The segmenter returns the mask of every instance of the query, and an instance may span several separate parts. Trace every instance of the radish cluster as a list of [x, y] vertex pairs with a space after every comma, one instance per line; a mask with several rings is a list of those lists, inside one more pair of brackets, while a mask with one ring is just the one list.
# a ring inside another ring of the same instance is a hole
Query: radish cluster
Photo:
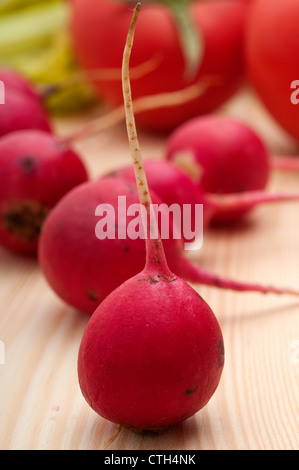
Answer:
[[[129, 63], [135, 27], [140, 8], [140, 3], [135, 9], [124, 52], [122, 75], [124, 107], [111, 118], [111, 124], [125, 116], [133, 165], [121, 168], [94, 181], [90, 181], [83, 161], [69, 144], [86, 134], [84, 130], [64, 140], [55, 137], [38, 93], [26, 80], [8, 70], [0, 69], [0, 79], [5, 83], [6, 113], [0, 115], [0, 244], [11, 251], [37, 256], [43, 274], [56, 294], [68, 304], [90, 316], [80, 347], [78, 359], [78, 376], [82, 393], [91, 407], [104, 418], [132, 429], [157, 431], [184, 420], [196, 413], [210, 400], [218, 386], [224, 365], [224, 350], [222, 333], [216, 317], [206, 302], [187, 282], [246, 292], [299, 295], [296, 290], [230, 280], [209, 272], [191, 262], [184, 254], [184, 236], [178, 240], [174, 235], [175, 221], [163, 206], [203, 205], [203, 229], [213, 222], [238, 220], [259, 204], [299, 199], [299, 193], [270, 193], [266, 189], [271, 169], [280, 164], [278, 159], [274, 164], [260, 138], [244, 124], [226, 117], [206, 116], [188, 121], [173, 132], [167, 140], [165, 159], [143, 162], [136, 132], [129, 76]], [[117, 218], [120, 196], [125, 196], [128, 205], [138, 204], [147, 210], [143, 228], [145, 238], [118, 237], [119, 232], [126, 234], [130, 218], [119, 221], [107, 215], [107, 224], [115, 229], [116, 237], [99, 240], [96, 235], [96, 207], [110, 203]], [[160, 226], [157, 220], [157, 236], [153, 239], [149, 221], [152, 203], [160, 204], [169, 220], [169, 237], [163, 241], [159, 235]], [[135, 103], [139, 111], [152, 108], [147, 100]], [[297, 165], [289, 161], [293, 169]]]
[[[118, 215], [118, 198], [126, 196], [127, 205], [138, 204], [138, 194], [133, 181], [114, 174], [104, 176], [97, 181], [89, 181], [73, 189], [58, 202], [46, 219], [40, 237], [38, 258], [43, 273], [54, 292], [65, 302], [80, 311], [90, 315], [111, 292], [142, 269], [146, 254], [144, 240], [140, 238], [132, 239], [128, 237], [120, 238], [117, 233], [125, 233], [134, 216], [128, 217], [120, 224]], [[229, 289], [242, 292], [252, 292], [299, 295], [291, 290], [231, 280], [210, 272], [189, 260], [184, 249], [184, 240], [174, 238], [174, 222], [165, 205], [170, 203], [154, 190], [160, 187], [151, 184], [153, 180], [148, 170], [148, 182], [153, 203], [161, 205], [162, 216], [166, 221], [169, 214], [169, 237], [162, 241], [170, 269], [179, 276], [192, 283], [213, 286], [218, 289]], [[96, 225], [103, 218], [96, 215], [96, 208], [101, 204], [109, 204], [114, 210], [115, 218], [111, 211], [104, 217], [108, 227], [115, 227], [116, 237], [99, 240], [96, 235]], [[151, 168], [148, 161], [144, 163], [146, 170]], [[181, 172], [178, 168], [174, 174], [180, 176]], [[171, 163], [164, 162], [166, 167], [172, 167]], [[201, 199], [196, 203], [202, 203]]]
[[[228, 223], [235, 221], [239, 221], [243, 216], [259, 205], [266, 204], [290, 201], [299, 201], [299, 192], [271, 192], [264, 189], [259, 189], [248, 191], [222, 193], [222, 194], [207, 191], [201, 183], [200, 176], [197, 180], [187, 174], [193, 168], [187, 155], [182, 153], [180, 160], [181, 165], [173, 162], [171, 158], [167, 159], [156, 160], [148, 159], [144, 164], [146, 170], [150, 188], [169, 206], [175, 203], [179, 205], [182, 211], [185, 204], [190, 204], [193, 208], [197, 204], [203, 204], [203, 227], [206, 228], [216, 221], [222, 221]], [[113, 171], [110, 175], [117, 176], [129, 181], [134, 181], [134, 172], [130, 165]], [[214, 172], [218, 172], [216, 164]], [[196, 164], [194, 163], [194, 169], [196, 169]], [[183, 164], [188, 165], [188, 169]]]
[[[270, 194], [264, 190], [269, 174], [271, 165], [269, 156], [261, 140], [248, 128], [239, 122], [214, 116], [196, 118], [186, 123], [171, 134], [167, 142], [166, 157], [168, 164], [164, 161], [147, 162], [147, 170], [152, 189], [168, 204], [176, 202], [182, 206], [184, 203], [204, 205], [204, 228], [216, 220], [226, 221], [237, 220], [258, 204], [298, 199], [298, 193]], [[19, 164], [14, 166], [15, 177], [3, 182], [3, 187], [10, 185], [9, 195], [5, 189], [0, 194], [0, 206], [2, 210], [2, 218], [0, 222], [0, 244], [18, 253], [35, 253], [41, 225], [49, 211], [61, 197], [78, 184], [87, 180], [87, 172], [79, 156], [72, 149], [73, 141], [83, 138], [97, 128], [96, 123], [89, 123], [86, 128], [63, 140], [55, 138], [51, 132], [50, 125], [39, 94], [32, 84], [16, 73], [7, 69], [0, 69], [0, 77], [6, 85], [6, 112], [0, 115], [0, 132], [5, 134], [0, 140], [0, 157], [2, 178], [11, 171], [8, 163], [11, 157], [18, 159], [34, 157], [35, 165], [47, 169], [40, 179], [40, 185], [33, 184], [28, 196], [27, 188], [33, 178], [33, 168], [29, 173]], [[149, 101], [145, 99], [136, 102], [136, 107], [139, 111], [158, 106], [161, 99], [170, 107], [174, 97], [172, 93]], [[102, 129], [123, 118], [124, 109], [116, 109], [111, 116], [103, 116]], [[58, 159], [70, 168], [63, 189], [62, 184], [65, 172], [56, 164]], [[131, 168], [119, 170], [124, 178], [135, 178]], [[50, 140], [53, 151], [51, 163], [42, 161], [48, 153]], [[191, 96], [195, 93], [199, 93], [201, 88], [196, 89], [190, 88]], [[50, 204], [41, 202], [49, 199], [51, 190], [53, 196]], [[20, 150], [20, 138], [24, 141], [23, 150]], [[39, 178], [42, 173], [34, 171], [35, 178]], [[188, 94], [176, 99], [189, 99]], [[18, 103], [23, 103], [21, 112], [18, 107]], [[26, 127], [22, 130], [13, 130], [19, 127]], [[10, 209], [13, 203], [18, 209]], [[46, 187], [49, 194], [45, 199]], [[28, 110], [30, 118], [25, 118]], [[67, 156], [72, 156], [72, 164]], [[179, 173], [179, 165], [184, 171]], [[16, 155], [14, 149], [19, 149]], [[3, 123], [1, 132], [1, 118]], [[230, 193], [228, 197], [223, 193]], [[36, 106], [39, 110], [33, 111]], [[34, 125], [38, 121], [40, 125]], [[15, 198], [11, 200], [13, 193]]]
[[51, 130], [51, 125], [40, 94], [30, 82], [18, 73], [9, 69], [1, 68], [0, 73], [0, 79], [4, 84], [4, 103], [1, 110], [0, 121], [0, 244], [7, 249], [18, 254], [36, 255], [40, 232], [43, 223], [50, 211], [55, 205], [69, 190], [88, 179], [87, 169], [79, 156], [61, 140], [55, 137]]

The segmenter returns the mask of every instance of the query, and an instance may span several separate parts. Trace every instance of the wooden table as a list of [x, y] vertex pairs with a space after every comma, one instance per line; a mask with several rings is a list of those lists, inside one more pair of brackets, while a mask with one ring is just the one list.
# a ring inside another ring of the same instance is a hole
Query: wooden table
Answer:
[[[194, 286], [214, 309], [222, 328], [226, 351], [226, 363], [219, 387], [207, 406], [195, 416], [160, 435], [138, 435], [123, 428], [117, 435], [118, 427], [95, 414], [86, 403], [79, 389], [76, 370], [77, 352], [87, 317], [64, 304], [51, 290], [44, 279], [37, 263], [0, 250], [0, 338], [1, 342], [0, 387], [0, 448], [29, 450], [84, 449], [135, 450], [266, 449], [285, 450], [299, 448], [299, 299], [290, 297], [226, 291], [200, 286]], [[199, 253], [193, 254], [194, 260], [210, 270], [233, 278], [295, 288], [299, 288], [299, 202], [257, 208], [241, 228], [233, 230], [211, 230], [205, 233], [203, 249]], [[77, 144], [77, 148], [81, 153], [93, 176], [131, 161], [124, 126], [120, 125], [104, 134]], [[267, 115], [248, 91], [235, 98], [221, 111], [244, 119], [260, 132], [273, 153], [296, 153], [296, 146]], [[165, 138], [139, 132], [144, 158], [163, 156]], [[299, 189], [299, 175], [275, 172], [271, 179], [269, 189]], [[63, 135], [82, 125], [82, 118], [56, 121], [56, 131]]]

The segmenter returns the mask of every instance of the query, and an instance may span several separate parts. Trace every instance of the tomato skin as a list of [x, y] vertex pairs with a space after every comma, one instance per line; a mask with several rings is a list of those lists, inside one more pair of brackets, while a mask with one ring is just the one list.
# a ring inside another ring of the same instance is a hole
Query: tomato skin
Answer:
[[[201, 1], [192, 3], [192, 18], [204, 37], [205, 51], [199, 72], [193, 81], [188, 81], [184, 75], [185, 65], [176, 26], [171, 13], [164, 5], [153, 3], [143, 5], [141, 11], [136, 30], [134, 45], [131, 58], [131, 69], [155, 57], [161, 59], [156, 68], [146, 75], [132, 80], [132, 88], [133, 98], [148, 95], [180, 90], [197, 81], [200, 77], [213, 75], [219, 80], [218, 85], [211, 85], [204, 95], [183, 105], [138, 114], [135, 119], [146, 127], [162, 130], [171, 129], [191, 117], [210, 112], [217, 108], [232, 96], [239, 88], [243, 80], [243, 58], [242, 54], [244, 25], [247, 11], [247, 2], [241, 0]], [[100, 0], [72, 0], [72, 32], [74, 45], [79, 61], [84, 69], [103, 68], [121, 68], [122, 57], [125, 41], [132, 15], [132, 10], [128, 5], [118, 1]], [[121, 80], [97, 82], [97, 88], [102, 99], [114, 107], [123, 103]]]
[[246, 65], [251, 82], [265, 106], [281, 127], [299, 141], [299, 105], [293, 104], [290, 97], [294, 91], [291, 87], [291, 83], [295, 80], [299, 80], [299, 37], [298, 33], [299, 19], [299, 0], [254, 0], [249, 10], [245, 43]]

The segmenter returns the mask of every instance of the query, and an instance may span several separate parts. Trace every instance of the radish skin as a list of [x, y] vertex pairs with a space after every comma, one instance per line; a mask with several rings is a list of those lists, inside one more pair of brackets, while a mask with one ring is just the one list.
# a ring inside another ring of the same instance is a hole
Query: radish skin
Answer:
[[[280, 168], [299, 168], [299, 164], [294, 160], [277, 157], [272, 158], [261, 138], [247, 125], [236, 119], [225, 116], [208, 115], [189, 120], [173, 131], [169, 136], [166, 143], [165, 154], [166, 159], [172, 162], [188, 173], [201, 190], [210, 195], [211, 202], [218, 200], [215, 196], [219, 195], [218, 199], [219, 205], [213, 216], [213, 221], [231, 221], [240, 219], [257, 204], [261, 195], [260, 203], [284, 201], [288, 199], [288, 194], [285, 199], [282, 194], [270, 194], [266, 189], [272, 170]], [[229, 198], [223, 199], [223, 205], [221, 197], [227, 194], [233, 195], [237, 207], [229, 209]], [[249, 203], [251, 191], [253, 204]]]
[[33, 99], [35, 99], [41, 103], [40, 95], [38, 91], [35, 86], [30, 83], [23, 75], [10, 68], [4, 67], [0, 67], [0, 81], [2, 81], [4, 85], [5, 90], [13, 90], [19, 92], [28, 96]]
[[5, 92], [5, 102], [2, 106], [0, 117], [0, 136], [2, 136], [17, 131], [21, 130], [34, 129], [44, 131], [51, 132], [51, 124], [47, 113], [40, 102], [35, 98], [18, 90], [6, 89]]
[[205, 192], [222, 194], [264, 189], [268, 183], [270, 172], [269, 154], [262, 140], [246, 125], [236, 119], [225, 116], [208, 115], [189, 120], [177, 128], [167, 139], [165, 150], [165, 158], [183, 167], [196, 182]]
[[26, 130], [13, 132], [0, 138], [0, 245], [14, 253], [36, 256], [39, 237], [41, 228], [50, 211], [61, 198], [74, 187], [88, 180], [88, 173], [79, 156], [73, 151], [65, 147], [49, 133], [38, 130]]
[[[139, 113], [136, 118], [142, 126], [160, 132], [167, 132], [191, 117], [213, 111], [222, 104], [238, 90], [243, 81], [242, 46], [242, 32], [248, 7], [241, 1], [228, 0], [219, 2], [203, 1], [192, 2], [190, 12], [197, 27], [198, 36], [203, 36], [204, 48], [204, 57], [197, 75], [191, 82], [185, 77], [186, 63], [181, 46], [177, 27], [169, 7], [155, 2], [147, 2], [142, 13], [143, 27], [137, 31], [138, 41], [132, 57], [132, 68], [157, 54], [162, 57], [162, 61], [154, 71], [141, 79], [134, 81], [134, 93], [135, 99], [145, 96], [180, 90], [208, 75], [216, 75], [219, 79], [219, 86], [211, 87], [203, 94], [186, 103], [174, 106], [170, 109], [164, 107]], [[71, 26], [75, 49], [79, 61], [85, 70], [96, 68], [120, 66], [122, 46], [130, 19], [130, 2], [102, 0], [73, 0], [72, 5], [72, 17]], [[114, 108], [122, 104], [123, 99], [119, 82], [99, 80], [95, 84], [103, 100]], [[171, 5], [184, 2], [167, 2]], [[107, 43], [111, 44], [110, 48], [105, 47]]]

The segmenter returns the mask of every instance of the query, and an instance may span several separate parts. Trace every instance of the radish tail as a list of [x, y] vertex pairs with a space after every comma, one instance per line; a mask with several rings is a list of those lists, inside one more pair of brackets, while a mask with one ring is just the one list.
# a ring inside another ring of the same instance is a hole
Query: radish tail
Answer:
[[240, 193], [228, 194], [223, 194], [219, 195], [215, 194], [207, 194], [207, 199], [215, 215], [224, 214], [227, 212], [236, 211], [245, 211], [253, 208], [261, 204], [277, 203], [299, 201], [299, 192], [272, 193], [263, 190], [259, 191], [249, 191]]
[[256, 283], [252, 283], [237, 281], [222, 277], [206, 270], [201, 267], [196, 265], [188, 260], [184, 259], [180, 267], [180, 271], [179, 275], [187, 281], [197, 284], [200, 284], [217, 288], [243, 292], [253, 292], [265, 294], [288, 295], [295, 296], [299, 296], [299, 291], [287, 288], [281, 288], [269, 285], [263, 285]]
[[270, 164], [273, 169], [280, 170], [291, 171], [293, 170], [298, 171], [299, 169], [299, 156], [276, 156], [271, 158], [270, 163]]

